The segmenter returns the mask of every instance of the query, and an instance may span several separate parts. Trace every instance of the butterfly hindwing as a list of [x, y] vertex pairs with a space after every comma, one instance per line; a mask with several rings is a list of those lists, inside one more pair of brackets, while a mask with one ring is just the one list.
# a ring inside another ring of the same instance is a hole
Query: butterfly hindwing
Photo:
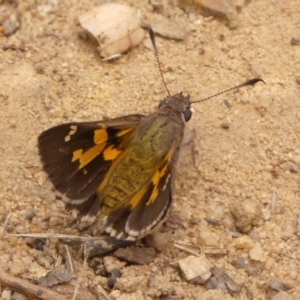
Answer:
[[[143, 187], [131, 198], [129, 203], [125, 203], [111, 212], [106, 220], [105, 226], [106, 230], [110, 235], [115, 236], [119, 239], [124, 239], [133, 240], [150, 232], [164, 221], [170, 207], [172, 200], [172, 191], [173, 179], [171, 159], [174, 158], [171, 147], [169, 153], [161, 159], [160, 166], [154, 170], [151, 180]], [[170, 159], [166, 159], [171, 155]]]
[[155, 174], [149, 186], [147, 191], [144, 195], [141, 200], [132, 212], [129, 217], [125, 227], [126, 231], [129, 235], [137, 237], [141, 235], [142, 236], [147, 232], [151, 232], [153, 229], [164, 221], [168, 213], [172, 200], [172, 176], [171, 167], [167, 161], [163, 167], [156, 171], [156, 174], [159, 174], [159, 179]]
[[62, 195], [63, 200], [72, 204], [79, 204], [89, 199], [106, 175], [113, 162], [126, 148], [136, 127], [144, 116], [136, 114], [113, 119], [95, 122], [69, 123], [56, 126], [45, 131], [39, 136], [38, 141], [39, 153], [45, 170], [54, 186]]

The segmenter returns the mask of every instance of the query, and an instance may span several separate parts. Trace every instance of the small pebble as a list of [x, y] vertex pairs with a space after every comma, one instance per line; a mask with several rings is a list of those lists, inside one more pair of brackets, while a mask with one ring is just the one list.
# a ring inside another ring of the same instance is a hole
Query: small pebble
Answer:
[[262, 64], [258, 64], [254, 62], [252, 62], [250, 68], [250, 70], [253, 76], [256, 77], [261, 77], [259, 78], [263, 77], [263, 73], [264, 73], [262, 69]]
[[20, 27], [20, 20], [19, 22], [18, 17], [16, 14], [12, 14], [11, 16], [2, 23], [3, 29], [3, 34], [6, 36], [10, 36], [14, 34]]
[[36, 210], [32, 209], [27, 209], [25, 212], [24, 216], [26, 217], [24, 218], [30, 221], [37, 215]]
[[222, 224], [224, 225], [224, 227], [231, 231], [233, 231], [235, 228], [235, 223], [234, 219], [232, 215], [228, 213], [224, 216]]
[[225, 98], [224, 103], [228, 108], [231, 108], [232, 106], [231, 102], [227, 99], [226, 100]]
[[144, 38], [143, 45], [148, 49], [153, 50], [153, 46], [150, 38], [146, 38], [145, 40]]
[[220, 42], [221, 41], [225, 41], [225, 35], [224, 34], [220, 34], [219, 37]]
[[176, 21], [177, 20], [170, 19], [158, 14], [156, 14], [156, 16], [151, 21], [149, 25], [153, 30], [156, 33], [160, 35], [171, 39], [180, 40], [184, 40], [184, 39], [186, 35], [186, 29], [182, 27], [183, 26]]
[[51, 287], [58, 284], [70, 282], [72, 279], [76, 279], [77, 277], [71, 270], [63, 269], [55, 267], [49, 271], [45, 276], [40, 277], [38, 281], [38, 285], [44, 287]]
[[3, 300], [10, 300], [11, 298], [11, 291], [6, 289], [5, 288], [1, 295]]
[[295, 39], [297, 38], [292, 37], [291, 41], [291, 45], [295, 46], [300, 45], [300, 39]]
[[271, 214], [269, 210], [270, 209], [265, 208], [263, 209], [262, 210], [262, 216], [263, 220], [267, 221], [270, 220], [271, 216]]
[[25, 239], [27, 245], [34, 249], [39, 250], [43, 250], [45, 245], [45, 239], [35, 238], [34, 238], [29, 237]]
[[95, 275], [103, 277], [108, 277], [109, 275], [107, 271], [106, 271], [104, 267], [95, 267], [94, 270]]
[[235, 241], [235, 247], [238, 249], [251, 249], [253, 247], [254, 243], [251, 238], [247, 235], [245, 235], [238, 237]]
[[264, 264], [260, 262], [254, 260], [250, 260], [242, 258], [243, 257], [239, 257], [233, 260], [232, 261], [232, 265], [239, 269], [244, 269], [248, 276], [255, 276], [255, 277], [261, 274], [264, 269]]
[[103, 258], [103, 264], [105, 268], [108, 273], [113, 273], [111, 272], [115, 269], [122, 269], [126, 264], [126, 262], [124, 262], [113, 256], [106, 256], [104, 257]]
[[27, 300], [27, 297], [25, 295], [15, 292], [14, 292], [10, 299], [11, 300]]
[[255, 242], [253, 248], [249, 251], [249, 255], [252, 260], [260, 261], [261, 262], [265, 261], [265, 258], [264, 251], [260, 243], [259, 242]]
[[156, 254], [154, 248], [146, 247], [140, 248], [142, 247], [130, 247], [128, 248], [120, 248], [116, 251], [114, 253], [115, 256], [121, 260], [123, 260], [131, 264], [135, 264], [144, 265], [149, 264], [154, 261]]
[[287, 226], [286, 225], [281, 233], [281, 237], [283, 240], [287, 240], [292, 239], [295, 233], [295, 229], [294, 226], [288, 225]]
[[244, 92], [240, 99], [243, 103], [248, 103], [250, 99], [250, 97], [248, 93], [246, 92]]
[[286, 292], [284, 291], [282, 291], [280, 292], [273, 297], [272, 298], [271, 300], [297, 300], [291, 296]]
[[265, 265], [264, 266], [266, 270], [271, 270], [271, 269], [274, 265], [275, 264], [275, 260], [273, 258], [269, 257], [266, 259]]
[[166, 234], [164, 234], [158, 231], [156, 231], [151, 234], [147, 235], [144, 239], [145, 240], [145, 244], [149, 247], [151, 247], [159, 251], [163, 251], [168, 245], [168, 240], [166, 236]]
[[18, 259], [15, 259], [12, 263], [12, 265], [10, 267], [10, 274], [14, 276], [22, 275], [26, 270], [26, 268], [22, 261]]
[[39, 252], [38, 254], [37, 252], [36, 259], [37, 263], [42, 266], [48, 269], [49, 267], [55, 263], [55, 262], [54, 258], [50, 256], [43, 252]]
[[199, 284], [203, 283], [209, 279], [211, 275], [210, 266], [206, 258], [201, 256], [200, 257], [192, 256], [193, 255], [186, 257], [185, 258], [178, 261], [178, 264], [180, 269], [187, 281], [191, 281], [196, 282]]
[[200, 9], [201, 14], [206, 17], [208, 16], [212, 16], [226, 20], [229, 27], [232, 28], [236, 28], [238, 24], [238, 19], [237, 12], [235, 6], [233, 2], [229, 0], [223, 1], [225, 0], [213, 0], [215, 1], [207, 0], [177, 0], [178, 6], [186, 10], [190, 11], [193, 9], [193, 5], [198, 11]]
[[185, 299], [186, 297], [186, 290], [181, 286], [183, 285], [178, 284], [174, 284], [173, 288], [172, 295], [174, 294], [175, 295], [177, 299]]
[[218, 246], [220, 236], [211, 230], [204, 226], [201, 226], [201, 228], [199, 228], [199, 231], [197, 239], [199, 244], [201, 245], [214, 246]]
[[211, 219], [220, 220], [222, 220], [224, 218], [225, 214], [225, 205], [222, 203], [217, 203], [219, 204], [210, 205], [207, 210], [207, 217]]
[[249, 201], [247, 202], [241, 202], [243, 203], [236, 202], [232, 203], [230, 208], [230, 212], [232, 215], [234, 219], [237, 230], [243, 233], [248, 233], [257, 222], [261, 214], [259, 208], [259, 204], [254, 201]]
[[226, 272], [219, 268], [215, 266], [211, 269], [212, 271], [212, 275], [211, 277], [208, 281], [205, 286], [208, 289], [217, 289], [222, 291], [225, 293], [230, 293], [230, 294], [234, 293], [238, 293], [242, 290], [242, 286], [235, 282]]
[[216, 226], [220, 226], [222, 224], [220, 220], [209, 218], [205, 218], [205, 221], [209, 224]]
[[225, 121], [221, 123], [221, 127], [224, 129], [229, 129], [230, 127], [230, 123], [226, 121]]
[[282, 163], [280, 166], [280, 168], [286, 171], [289, 171], [293, 173], [299, 173], [299, 168], [295, 163], [291, 162], [284, 162], [286, 163]]
[[268, 285], [268, 288], [274, 290], [279, 291], [286, 290], [287, 288], [284, 283], [284, 282], [277, 278], [271, 278], [271, 279]]

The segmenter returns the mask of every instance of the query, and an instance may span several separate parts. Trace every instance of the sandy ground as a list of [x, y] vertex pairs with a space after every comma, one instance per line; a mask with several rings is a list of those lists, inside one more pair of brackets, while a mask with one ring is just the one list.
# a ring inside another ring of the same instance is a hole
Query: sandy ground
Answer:
[[[270, 1], [256, 0], [243, 7], [238, 17], [238, 27], [233, 30], [218, 20], [187, 13], [176, 7], [169, 6], [169, 15], [183, 24], [188, 30], [187, 38], [181, 42], [157, 37], [158, 49], [163, 70], [169, 90], [173, 93], [182, 91], [191, 95], [191, 100], [198, 100], [254, 77], [262, 77], [267, 84], [259, 83], [254, 87], [248, 87], [193, 106], [194, 113], [188, 127], [196, 130], [196, 165], [202, 174], [195, 173], [189, 150], [178, 168], [175, 197], [172, 213], [184, 220], [177, 229], [163, 227], [161, 235], [170, 243], [163, 251], [158, 253], [154, 262], [145, 266], [126, 266], [111, 295], [113, 299], [252, 299], [271, 299], [275, 293], [271, 291], [268, 284], [273, 277], [284, 283], [287, 295], [300, 300], [300, 253], [298, 219], [300, 214], [299, 189], [300, 145], [300, 84], [300, 46], [290, 45], [292, 37], [300, 39], [300, 8], [298, 0], [282, 1]], [[79, 233], [67, 226], [75, 217], [76, 213], [65, 211], [63, 202], [57, 199], [50, 183], [42, 170], [37, 151], [37, 137], [44, 130], [62, 122], [95, 120], [132, 113], [146, 114], [156, 109], [158, 101], [167, 95], [159, 78], [153, 51], [141, 44], [113, 62], [102, 62], [94, 44], [80, 37], [81, 30], [76, 20], [78, 15], [96, 5], [96, 1], [68, 1], [30, 1], [21, 1], [17, 7], [5, 0], [0, 7], [2, 19], [16, 11], [21, 15], [21, 28], [10, 37], [0, 36], [0, 142], [1, 146], [0, 179], [1, 185], [0, 220], [2, 225], [11, 212], [6, 228], [8, 233]], [[210, 262], [226, 271], [238, 283], [246, 287], [240, 293], [232, 295], [213, 290], [208, 291], [202, 286], [188, 283], [177, 268], [168, 264], [189, 255], [174, 248], [174, 240], [212, 246], [226, 251], [226, 255], [207, 256]], [[49, 270], [35, 262], [38, 251], [27, 246], [24, 239], [6, 236], [0, 239], [0, 269], [18, 277], [35, 281]], [[83, 284], [90, 284], [96, 288], [101, 284], [108, 291], [106, 278], [94, 274], [81, 258], [77, 260], [78, 277]], [[242, 238], [235, 229], [236, 224], [231, 213], [236, 210], [247, 216], [252, 216], [249, 229]], [[126, 2], [140, 10], [142, 16], [153, 14], [147, 1], [132, 1]], [[55, 253], [61, 252], [58, 240], [52, 238], [47, 245]], [[251, 272], [246, 268], [237, 268], [237, 259], [256, 267]], [[224, 104], [225, 98], [232, 104], [230, 108]], [[218, 220], [217, 225], [212, 224], [209, 219]]]

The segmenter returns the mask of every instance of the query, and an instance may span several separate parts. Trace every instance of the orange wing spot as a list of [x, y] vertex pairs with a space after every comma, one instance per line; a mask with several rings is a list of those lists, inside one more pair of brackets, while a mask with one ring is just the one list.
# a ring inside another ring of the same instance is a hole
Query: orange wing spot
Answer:
[[73, 152], [72, 162], [77, 160], [81, 158], [83, 150], [84, 149], [80, 149]]
[[98, 129], [94, 131], [94, 143], [96, 144], [100, 144], [106, 142], [108, 138], [108, 135], [106, 129]]
[[154, 186], [157, 186], [161, 177], [160, 175], [160, 171], [158, 170], [157, 170], [152, 178], [152, 182]]
[[152, 203], [157, 199], [158, 193], [158, 188], [159, 187], [155, 186], [148, 201], [147, 201], [146, 205], [150, 205]]
[[146, 204], [146, 205], [150, 205], [152, 203], [157, 199], [158, 193], [158, 186], [161, 179], [166, 173], [168, 169], [168, 165], [166, 162], [162, 169], [156, 171], [152, 179], [152, 182], [154, 186], [153, 190], [149, 199]]
[[77, 150], [73, 152], [73, 155], [72, 162], [78, 160], [79, 160], [80, 166], [79, 164], [79, 169], [81, 169], [85, 166], [101, 153], [106, 144], [104, 143], [93, 146], [84, 153], [81, 153], [84, 151], [81, 149]]
[[131, 207], [131, 211], [132, 210], [138, 205], [146, 191], [146, 188], [143, 188], [137, 192], [130, 202]]
[[110, 146], [106, 149], [105, 150], [103, 153], [104, 159], [107, 160], [113, 160], [118, 157], [121, 152], [121, 151], [113, 147], [115, 146], [112, 145]]
[[160, 173], [160, 178], [161, 178], [165, 175], [168, 168], [168, 165], [167, 162], [161, 170]]

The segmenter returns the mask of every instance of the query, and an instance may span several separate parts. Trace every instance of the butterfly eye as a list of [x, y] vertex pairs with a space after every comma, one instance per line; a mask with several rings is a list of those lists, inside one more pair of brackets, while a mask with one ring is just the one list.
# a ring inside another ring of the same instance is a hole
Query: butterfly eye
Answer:
[[[184, 116], [185, 122], [188, 122], [191, 118], [192, 114], [192, 110], [191, 112], [190, 107], [186, 107], [185, 111], [184, 112]], [[168, 99], [164, 99], [162, 100], [161, 100], [159, 104], [159, 108], [160, 108], [164, 105], [166, 104], [167, 100]]]
[[184, 112], [184, 118], [187, 123], [191, 118], [192, 114], [191, 108], [190, 110], [190, 107], [187, 107]]

